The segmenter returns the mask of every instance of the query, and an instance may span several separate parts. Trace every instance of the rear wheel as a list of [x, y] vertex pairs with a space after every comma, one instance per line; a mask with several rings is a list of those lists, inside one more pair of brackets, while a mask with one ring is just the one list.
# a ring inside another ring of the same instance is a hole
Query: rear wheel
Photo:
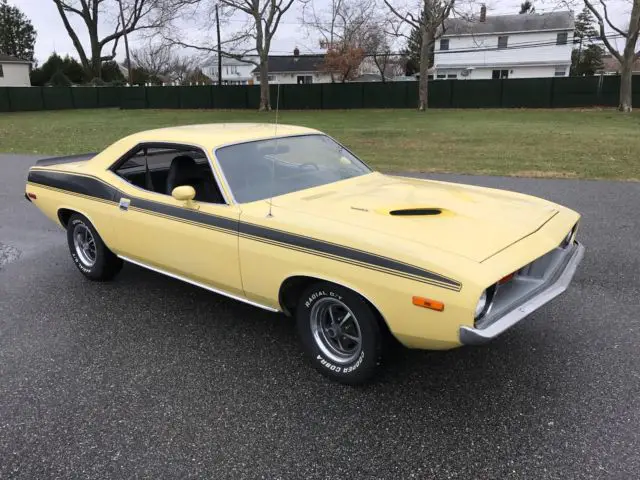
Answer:
[[87, 218], [79, 214], [73, 214], [70, 218], [67, 225], [67, 238], [71, 256], [76, 266], [84, 276], [92, 280], [102, 281], [111, 279], [121, 270], [123, 262], [112, 252], [105, 245], [95, 228]]
[[318, 282], [307, 289], [299, 300], [296, 310], [296, 319], [299, 334], [306, 352], [315, 368], [327, 377], [345, 384], [362, 384], [374, 375], [379, 362], [382, 350], [382, 338], [376, 313], [368, 303], [358, 294], [341, 286], [326, 282]]

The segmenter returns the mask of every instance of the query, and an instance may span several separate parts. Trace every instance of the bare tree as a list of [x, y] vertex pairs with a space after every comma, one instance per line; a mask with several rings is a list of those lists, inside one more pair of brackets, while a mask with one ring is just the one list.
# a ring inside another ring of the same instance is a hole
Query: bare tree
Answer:
[[[169, 0], [161, 4], [161, 0], [122, 0], [123, 14], [121, 18], [117, 3], [106, 0], [52, 0], [55, 4], [65, 27], [78, 53], [81, 63], [89, 75], [94, 78], [101, 78], [101, 62], [114, 60], [119, 40], [126, 34], [141, 30], [155, 28], [163, 21], [164, 14], [170, 11], [168, 7]], [[89, 48], [85, 49], [80, 40], [80, 36], [72, 19], [78, 16], [84, 24], [89, 40]], [[99, 28], [117, 18], [108, 33], [100, 36]], [[110, 53], [104, 54], [102, 50], [111, 47]], [[124, 26], [121, 21], [124, 17]]]
[[327, 55], [325, 59], [325, 68], [331, 75], [332, 81], [335, 81], [335, 75], [339, 75], [341, 81], [346, 81], [356, 75], [366, 49], [365, 44], [372, 28], [375, 28], [374, 19], [376, 12], [375, 0], [331, 0], [323, 7], [318, 7], [319, 2], [312, 0], [300, 0], [303, 5], [301, 20], [305, 27], [308, 35], [313, 35], [318, 37], [320, 48], [327, 48]]
[[157, 77], [166, 76], [170, 71], [175, 61], [175, 57], [171, 48], [166, 45], [150, 43], [140, 48], [136, 49], [131, 52], [132, 63], [134, 66], [143, 70], [149, 74]]
[[382, 83], [386, 81], [389, 77], [393, 77], [402, 74], [404, 71], [406, 61], [402, 56], [392, 53], [392, 49], [389, 41], [389, 37], [387, 33], [380, 24], [376, 24], [374, 28], [370, 32], [367, 37], [365, 45], [365, 50], [368, 59], [371, 59], [371, 61], [380, 75]]
[[384, 2], [390, 10], [402, 24], [407, 24], [413, 28], [418, 29], [422, 35], [422, 40], [420, 52], [419, 104], [417, 108], [421, 111], [428, 109], [428, 76], [429, 54], [436, 41], [444, 32], [444, 24], [446, 19], [450, 16], [456, 0], [420, 0], [420, 10], [416, 15], [410, 11], [402, 11], [397, 7], [392, 4], [392, 0], [384, 0]]
[[[618, 109], [623, 112], [632, 112], [632, 79], [633, 65], [640, 56], [640, 51], [636, 51], [638, 38], [640, 31], [640, 0], [631, 0], [632, 6], [628, 26], [626, 30], [617, 26], [612, 21], [607, 7], [608, 1], [600, 0], [598, 4], [594, 1], [584, 0], [585, 5], [595, 16], [599, 24], [600, 38], [613, 56], [617, 59], [621, 66], [620, 94]], [[611, 37], [621, 37], [626, 41], [622, 53], [615, 43], [611, 41]]]
[[168, 68], [166, 75], [170, 78], [172, 82], [181, 85], [189, 83], [189, 80], [193, 75], [197, 67], [197, 61], [194, 57], [188, 56], [181, 56], [177, 55], [172, 58], [172, 61]]
[[[162, 34], [163, 38], [172, 44], [211, 54], [218, 54], [218, 42], [212, 34], [215, 29], [215, 5], [220, 5], [221, 23], [228, 22], [230, 17], [240, 13], [245, 19], [244, 25], [234, 31], [219, 43], [222, 57], [233, 58], [257, 65], [260, 73], [260, 110], [271, 110], [268, 75], [268, 60], [272, 40], [283, 17], [295, 0], [178, 0], [184, 5], [189, 5], [193, 7], [191, 11], [182, 15], [191, 18], [191, 30], [197, 30], [199, 35], [197, 40], [189, 39], [188, 35], [181, 35], [175, 26], [163, 29]], [[257, 58], [247, 57], [247, 54], [257, 54]], [[193, 23], [199, 23], [199, 28], [193, 28]]]
[[525, 1], [521, 3], [520, 7], [519, 14], [534, 14], [535, 12], [535, 6], [534, 6], [532, 1], [530, 0], [525, 0]]

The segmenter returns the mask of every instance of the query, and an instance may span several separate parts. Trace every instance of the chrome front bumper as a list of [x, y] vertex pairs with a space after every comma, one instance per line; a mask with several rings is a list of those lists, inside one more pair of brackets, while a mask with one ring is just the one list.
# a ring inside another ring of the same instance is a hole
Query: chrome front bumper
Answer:
[[[460, 327], [459, 335], [461, 343], [467, 345], [480, 345], [488, 342], [502, 333], [562, 293], [567, 289], [584, 254], [584, 246], [576, 242], [569, 248], [564, 249], [558, 248], [551, 252], [540, 259], [549, 263], [550, 268], [545, 272], [538, 285], [533, 288], [531, 294], [525, 294], [520, 303], [517, 301], [509, 304], [508, 308], [491, 315], [489, 319], [478, 322], [477, 328], [465, 326]], [[522, 282], [535, 283], [525, 275]]]

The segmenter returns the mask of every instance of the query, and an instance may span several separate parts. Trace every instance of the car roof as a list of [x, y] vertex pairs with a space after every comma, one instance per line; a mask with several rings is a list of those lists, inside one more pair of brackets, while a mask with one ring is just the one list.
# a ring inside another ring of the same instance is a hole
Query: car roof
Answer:
[[218, 123], [216, 124], [208, 124], [190, 125], [162, 128], [140, 132], [127, 137], [127, 140], [133, 140], [137, 143], [148, 142], [186, 143], [200, 146], [210, 151], [221, 146], [236, 143], [286, 136], [321, 133], [314, 129], [291, 125], [279, 125], [260, 123]]

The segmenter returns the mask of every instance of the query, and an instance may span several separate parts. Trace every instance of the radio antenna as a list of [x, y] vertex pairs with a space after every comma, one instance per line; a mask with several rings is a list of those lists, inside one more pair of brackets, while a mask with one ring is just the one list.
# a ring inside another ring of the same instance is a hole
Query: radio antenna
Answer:
[[278, 141], [279, 139], [277, 135], [278, 122], [279, 104], [279, 100], [280, 84], [278, 81], [277, 86], [276, 104], [275, 121], [274, 129], [275, 143], [275, 151], [273, 155], [271, 155], [272, 166], [271, 173], [271, 189], [269, 201], [269, 211], [267, 217], [272, 217], [272, 202], [274, 193], [275, 173], [275, 154], [277, 154], [278, 148]]

